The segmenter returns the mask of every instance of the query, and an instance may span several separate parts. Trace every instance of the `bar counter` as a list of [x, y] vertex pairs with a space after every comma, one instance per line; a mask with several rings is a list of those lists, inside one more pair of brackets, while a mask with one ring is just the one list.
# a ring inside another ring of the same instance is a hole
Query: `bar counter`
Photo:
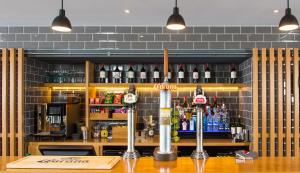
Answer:
[[30, 173], [41, 172], [45, 173], [60, 172], [73, 173], [80, 172], [91, 173], [95, 172], [112, 173], [127, 173], [131, 172], [142, 173], [153, 173], [151, 172], [168, 173], [170, 172], [175, 173], [191, 173], [195, 172], [200, 173], [248, 173], [285, 173], [300, 172], [300, 158], [289, 158], [277, 157], [279, 158], [271, 157], [262, 157], [256, 160], [240, 161], [235, 160], [235, 158], [231, 157], [227, 157], [219, 158], [213, 157], [209, 158], [206, 162], [201, 161], [203, 160], [195, 161], [188, 157], [180, 157], [175, 161], [170, 162], [166, 162], [154, 161], [152, 157], [143, 157], [135, 161], [133, 160], [122, 160], [111, 170], [69, 170], [55, 169], [51, 170], [47, 169], [6, 169], [6, 163], [16, 160], [19, 157], [3, 157], [0, 159], [1, 165], [1, 172], [32, 172]]

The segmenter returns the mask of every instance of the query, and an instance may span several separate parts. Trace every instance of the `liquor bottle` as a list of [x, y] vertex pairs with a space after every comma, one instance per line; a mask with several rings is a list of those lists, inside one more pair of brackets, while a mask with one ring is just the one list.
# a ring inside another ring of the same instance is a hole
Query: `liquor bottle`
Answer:
[[213, 107], [212, 105], [213, 109], [213, 131], [217, 131], [219, 130], [220, 120], [220, 114], [217, 101], [217, 97], [215, 96], [214, 95], [213, 102]]
[[243, 127], [241, 123], [241, 119], [240, 115], [239, 115], [236, 127], [236, 132], [237, 134], [241, 134], [243, 131]]
[[182, 129], [183, 131], [187, 131], [188, 129], [188, 123], [186, 118], [184, 115], [182, 122]]
[[211, 72], [208, 64], [206, 64], [205, 67], [205, 83], [209, 83], [211, 78]]
[[160, 82], [159, 78], [160, 78], [159, 70], [157, 66], [155, 66], [153, 73], [153, 82], [155, 83], [159, 83]]
[[128, 83], [134, 83], [134, 79], [135, 75], [134, 76], [134, 71], [131, 65], [130, 66], [127, 73]]
[[143, 65], [140, 71], [140, 82], [142, 83], [146, 83], [147, 81], [147, 75], [146, 71], [144, 67], [144, 65]]
[[183, 83], [184, 81], [184, 70], [182, 65], [180, 65], [180, 67], [178, 71], [178, 83]]
[[233, 117], [230, 124], [230, 126], [232, 138], [235, 138], [236, 132], [236, 121]]
[[172, 78], [172, 73], [170, 67], [168, 70], [168, 82], [171, 82]]
[[236, 68], [234, 64], [231, 65], [230, 81], [232, 83], [236, 83], [237, 77], [237, 73]]
[[121, 73], [118, 67], [118, 64], [113, 72], [112, 76], [113, 78], [113, 83], [121, 83]]
[[198, 83], [199, 79], [199, 73], [197, 68], [196, 65], [193, 71], [193, 75], [192, 77], [193, 79], [193, 83]]
[[228, 131], [230, 130], [230, 122], [227, 108], [226, 107], [224, 97], [222, 100], [221, 115], [222, 122], [223, 128], [223, 130]]
[[102, 66], [99, 73], [100, 77], [99, 83], [100, 82], [101, 83], [105, 83], [106, 81], [107, 76], [105, 75], [107, 74], [105, 69], [103, 64]]
[[189, 120], [189, 131], [195, 131], [195, 125], [194, 116], [196, 115], [193, 115]]

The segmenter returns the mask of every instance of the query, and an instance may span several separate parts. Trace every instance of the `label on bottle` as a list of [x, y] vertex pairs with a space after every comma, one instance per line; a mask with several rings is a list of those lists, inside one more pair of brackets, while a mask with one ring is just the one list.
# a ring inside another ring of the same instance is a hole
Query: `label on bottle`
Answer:
[[193, 72], [193, 79], [199, 79], [199, 73], [197, 72]]
[[237, 74], [236, 71], [231, 71], [231, 78], [237, 78]]
[[168, 79], [171, 79], [172, 77], [172, 76], [171, 72], [168, 72]]
[[128, 74], [128, 78], [134, 78], [134, 72], [133, 71], [129, 71]]
[[180, 71], [178, 74], [178, 78], [183, 79], [184, 77], [184, 72]]
[[142, 79], [146, 79], [146, 72], [140, 72], [140, 78]]
[[104, 71], [100, 71], [100, 78], [106, 78], [106, 72]]
[[121, 75], [120, 72], [114, 72], [112, 73], [113, 77], [113, 78], [118, 79], [122, 76]]
[[236, 130], [237, 135], [238, 134], [242, 133], [242, 127], [237, 127]]
[[210, 71], [205, 71], [205, 78], [211, 78], [211, 74]]
[[235, 127], [231, 127], [231, 133], [232, 135], [236, 134], [236, 128]]
[[154, 72], [153, 78], [159, 78], [159, 72], [155, 71]]

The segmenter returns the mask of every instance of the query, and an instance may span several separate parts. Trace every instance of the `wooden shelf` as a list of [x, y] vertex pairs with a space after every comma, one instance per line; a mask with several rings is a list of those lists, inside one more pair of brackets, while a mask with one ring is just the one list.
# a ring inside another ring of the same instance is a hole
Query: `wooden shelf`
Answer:
[[114, 119], [116, 118], [101, 119], [95, 119], [97, 118], [93, 119], [95, 118], [91, 119], [90, 117], [90, 121], [127, 121], [127, 117], [126, 119], [124, 118], [120, 118]]
[[125, 105], [121, 104], [89, 104], [90, 107], [98, 106], [107, 107], [122, 107]]
[[43, 86], [46, 87], [85, 87], [85, 83], [44, 83]]

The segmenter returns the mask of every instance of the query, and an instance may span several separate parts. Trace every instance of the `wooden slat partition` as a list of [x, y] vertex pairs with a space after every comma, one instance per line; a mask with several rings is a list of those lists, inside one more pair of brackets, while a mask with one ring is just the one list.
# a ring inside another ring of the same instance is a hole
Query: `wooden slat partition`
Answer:
[[9, 61], [10, 69], [10, 85], [9, 89], [10, 93], [10, 115], [9, 119], [10, 129], [10, 155], [16, 155], [16, 114], [16, 50], [13, 48], [11, 48], [10, 51], [10, 63]]
[[2, 51], [2, 135], [1, 133], [2, 141], [2, 156], [24, 156], [24, 50], [21, 48], [17, 50], [13, 48], [7, 49], [3, 48]]
[[24, 80], [24, 72], [25, 74], [24, 67], [24, 49], [20, 48], [18, 50], [18, 89], [17, 93], [18, 97], [17, 101], [18, 105], [17, 109], [18, 109], [18, 150], [18, 156], [23, 156], [24, 154], [24, 113], [24, 91], [25, 87]]
[[[253, 75], [253, 147], [254, 151], [258, 151], [263, 156], [284, 156], [288, 157], [295, 156], [299, 156], [299, 82], [299, 50], [297, 49], [285, 48], [285, 54], [281, 48], [276, 50], [273, 48], [268, 49], [263, 48], [259, 54], [258, 49], [253, 49], [252, 65]], [[261, 100], [258, 99], [258, 93], [261, 93]], [[260, 128], [261, 130], [261, 134], [257, 133]], [[261, 117], [261, 125], [259, 122], [259, 117]], [[259, 68], [258, 64], [261, 64], [261, 68]], [[277, 102], [277, 112], [275, 111], [276, 107]], [[277, 145], [274, 144], [277, 140]], [[277, 69], [275, 67], [277, 63]]]
[[9, 66], [8, 68], [9, 60], [8, 49], [4, 48], [2, 50], [2, 156], [6, 156], [8, 153], [8, 130], [7, 132], [8, 124], [7, 126], [8, 118], [8, 95], [9, 89], [8, 80]]

